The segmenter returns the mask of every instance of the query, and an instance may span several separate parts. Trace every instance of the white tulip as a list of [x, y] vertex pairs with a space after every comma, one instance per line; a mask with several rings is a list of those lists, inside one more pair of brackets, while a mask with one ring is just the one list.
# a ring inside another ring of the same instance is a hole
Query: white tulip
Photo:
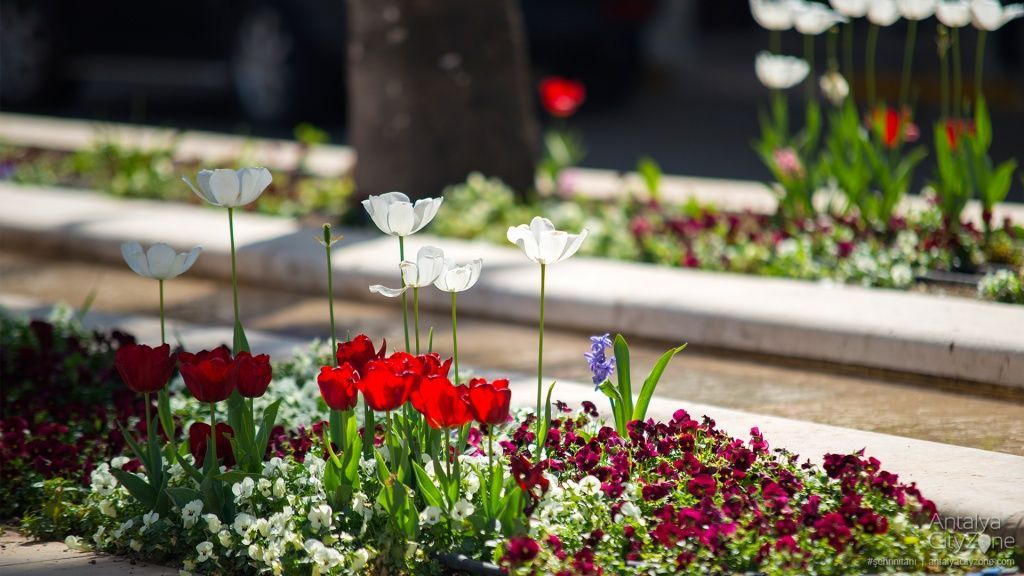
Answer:
[[439, 248], [431, 246], [425, 246], [418, 251], [416, 262], [404, 261], [400, 264], [404, 287], [397, 289], [390, 288], [380, 285], [374, 285], [369, 287], [370, 292], [377, 293], [390, 298], [397, 297], [405, 293], [408, 288], [422, 288], [433, 284], [444, 270], [444, 264], [445, 260], [443, 251]]
[[231, 208], [243, 206], [256, 200], [272, 181], [271, 173], [266, 168], [258, 167], [237, 170], [225, 169], [210, 170], [206, 169], [199, 172], [196, 178], [198, 184], [198, 188], [186, 177], [182, 177], [195, 194], [209, 203], [218, 206]]
[[444, 260], [444, 265], [442, 273], [438, 276], [434, 283], [437, 288], [445, 292], [454, 293], [466, 291], [476, 284], [479, 278], [482, 267], [482, 259], [476, 259], [467, 264], [456, 265], [452, 259], [446, 257]]
[[835, 10], [841, 14], [849, 18], [857, 18], [864, 17], [867, 13], [870, 4], [870, 0], [830, 0], [830, 3]]
[[785, 31], [793, 27], [796, 14], [804, 5], [804, 0], [750, 0], [750, 8], [755, 21], [763, 28], [774, 31]]
[[795, 20], [795, 26], [798, 32], [805, 35], [819, 35], [830, 29], [836, 24], [849, 21], [846, 17], [832, 10], [823, 4], [819, 3], [808, 3], [803, 9], [797, 12]]
[[414, 205], [406, 194], [399, 192], [391, 192], [376, 196], [370, 196], [361, 203], [377, 227], [383, 232], [392, 236], [404, 237], [416, 233], [426, 226], [435, 216], [444, 198], [431, 198], [417, 200]]
[[588, 234], [588, 230], [584, 228], [579, 234], [571, 234], [564, 231], [556, 230], [552, 222], [548, 219], [537, 216], [533, 218], [529, 225], [525, 224], [508, 228], [507, 234], [508, 241], [517, 245], [531, 261], [543, 265], [554, 264], [569, 258], [577, 252]]
[[900, 17], [900, 13], [895, 0], [871, 0], [871, 4], [868, 11], [868, 19], [877, 26], [886, 27], [893, 25]]
[[935, 14], [937, 4], [937, 0], [897, 0], [897, 4], [900, 14], [908, 20], [917, 21], [923, 20], [928, 18]]
[[153, 244], [147, 251], [137, 242], [127, 242], [121, 245], [122, 254], [125, 261], [134, 272], [146, 278], [161, 280], [170, 280], [180, 275], [189, 269], [194, 263], [201, 251], [201, 247], [194, 248], [187, 252], [178, 253], [169, 245], [162, 243]]
[[957, 0], [949, 1], [941, 0], [938, 4], [936, 10], [936, 16], [941, 23], [950, 28], [960, 28], [965, 26], [971, 22], [971, 8], [968, 0]]
[[755, 60], [755, 70], [760, 81], [768, 88], [779, 90], [790, 88], [802, 82], [807, 76], [810, 70], [809, 65], [805, 60], [791, 56], [775, 55], [767, 51], [760, 51]]
[[996, 31], [1007, 23], [1024, 15], [1024, 4], [1015, 4], [1002, 6], [998, 0], [973, 0], [971, 7], [973, 25], [980, 30], [989, 31]]

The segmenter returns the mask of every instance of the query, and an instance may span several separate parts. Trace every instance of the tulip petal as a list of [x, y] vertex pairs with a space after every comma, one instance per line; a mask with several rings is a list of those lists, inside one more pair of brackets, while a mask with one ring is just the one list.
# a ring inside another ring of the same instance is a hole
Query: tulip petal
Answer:
[[262, 167], [255, 167], [253, 168], [245, 168], [239, 171], [239, 175], [241, 195], [240, 202], [243, 205], [251, 203], [257, 199], [271, 182], [272, 178], [270, 171]]
[[428, 286], [434, 282], [443, 271], [444, 267], [444, 252], [439, 248], [432, 246], [426, 246], [419, 250], [417, 256], [417, 279], [416, 288]]
[[395, 289], [386, 287], [382, 285], [371, 285], [368, 290], [372, 293], [376, 293], [391, 298], [401, 296], [406, 290], [406, 288]]
[[152, 278], [163, 280], [174, 277], [173, 271], [175, 260], [177, 255], [174, 249], [169, 245], [162, 243], [156, 243], [151, 246], [146, 253], [150, 272]]
[[443, 201], [443, 198], [430, 198], [426, 199], [417, 200], [414, 206], [415, 218], [415, 226], [411, 233], [415, 233], [421, 230], [428, 224], [429, 224], [436, 215]]
[[537, 243], [529, 226], [525, 225], [526, 224], [508, 228], [507, 239], [512, 243], [518, 246], [524, 253], [528, 259], [534, 262], [538, 262], [538, 248]]
[[193, 265], [202, 251], [202, 247], [196, 247], [188, 252], [177, 273], [179, 275], [189, 270]]
[[218, 205], [226, 207], [236, 207], [241, 205], [240, 200], [240, 186], [239, 175], [234, 170], [226, 169], [216, 169], [209, 178], [209, 188], [210, 192], [216, 199]]
[[557, 263], [564, 252], [569, 241], [569, 235], [565, 231], [543, 231], [538, 242], [539, 262], [545, 264], [552, 264]]
[[122, 254], [125, 261], [134, 272], [141, 276], [151, 278], [148, 262], [142, 247], [138, 242], [133, 241], [124, 243], [121, 246]]
[[400, 202], [391, 204], [388, 209], [387, 216], [388, 226], [393, 235], [402, 236], [407, 236], [413, 233], [415, 221], [415, 214], [413, 206], [408, 203], [402, 203]]
[[582, 245], [588, 234], [588, 229], [584, 228], [579, 235], [569, 235], [569, 241], [565, 249], [558, 259], [558, 261], [566, 260], [574, 255]]
[[205, 176], [208, 183], [208, 174], [203, 174], [211, 171], [204, 170], [200, 172], [198, 178], [200, 181], [200, 187], [196, 187], [188, 177], [183, 176], [182, 179], [192, 190], [199, 198], [206, 202], [216, 205], [216, 199], [209, 195], [204, 187], [202, 178]]

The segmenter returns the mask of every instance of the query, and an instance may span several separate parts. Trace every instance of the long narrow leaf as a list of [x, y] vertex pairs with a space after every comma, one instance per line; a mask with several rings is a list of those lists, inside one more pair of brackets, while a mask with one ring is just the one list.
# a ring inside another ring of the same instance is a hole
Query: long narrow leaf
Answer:
[[645, 419], [648, 408], [651, 398], [654, 394], [656, 387], [669, 363], [676, 355], [687, 347], [687, 343], [667, 351], [659, 358], [645, 381], [638, 398], [637, 403], [631, 415], [631, 420], [641, 420]]
[[613, 348], [616, 362], [616, 369], [618, 380], [618, 390], [624, 413], [628, 414], [632, 412], [632, 398], [631, 371], [629, 347], [625, 339], [621, 334], [617, 334], [614, 340]]

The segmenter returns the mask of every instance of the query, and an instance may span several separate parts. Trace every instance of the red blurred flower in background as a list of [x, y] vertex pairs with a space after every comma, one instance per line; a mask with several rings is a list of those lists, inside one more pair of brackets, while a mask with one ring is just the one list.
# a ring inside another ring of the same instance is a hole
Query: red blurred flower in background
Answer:
[[511, 392], [508, 387], [509, 383], [507, 379], [499, 379], [489, 383], [481, 378], [470, 379], [467, 397], [473, 418], [482, 424], [495, 425], [505, 423], [509, 418]]
[[558, 118], [565, 118], [573, 115], [586, 99], [586, 92], [584, 84], [578, 81], [560, 77], [551, 76], [543, 79], [539, 86], [539, 90], [541, 103], [545, 110], [551, 115]]
[[920, 134], [918, 127], [913, 123], [910, 110], [905, 109], [901, 112], [895, 108], [885, 106], [874, 109], [869, 123], [878, 135], [883, 145], [889, 149], [893, 149], [905, 142], [912, 142], [917, 140]]
[[347, 363], [338, 367], [322, 367], [317, 380], [323, 399], [330, 409], [343, 411], [351, 409], [357, 404], [358, 392], [357, 386], [358, 374], [350, 364]]
[[966, 134], [975, 135], [975, 126], [973, 121], [961, 119], [947, 119], [945, 122], [945, 130], [950, 149], [955, 152], [958, 148], [961, 140]]
[[141, 344], [129, 344], [118, 349], [115, 356], [115, 366], [125, 384], [132, 390], [139, 393], [148, 393], [158, 391], [164, 387], [171, 377], [175, 366], [175, 358], [171, 353], [169, 344], [164, 344], [155, 348]]
[[386, 340], [383, 341], [379, 351], [374, 349], [373, 341], [364, 334], [360, 334], [353, 339], [347, 342], [339, 343], [337, 347], [336, 356], [338, 367], [348, 362], [361, 375], [366, 375], [365, 371], [368, 363], [374, 360], [383, 360], [386, 349]]
[[264, 395], [272, 378], [272, 370], [269, 357], [266, 353], [254, 356], [244, 350], [235, 357], [231, 374], [232, 386], [237, 389], [242, 396], [248, 398], [260, 397]]
[[196, 399], [202, 402], [214, 403], [227, 399], [230, 395], [234, 388], [234, 379], [232, 378], [233, 364], [230, 353], [226, 347], [222, 346], [211, 351], [202, 351], [196, 354], [183, 352], [179, 355], [180, 371], [187, 387]]
[[[202, 466], [207, 453], [211, 428], [209, 424], [202, 422], [196, 422], [189, 427], [189, 447], [196, 466]], [[235, 458], [231, 447], [230, 438], [234, 433], [232, 428], [227, 423], [216, 423], [216, 453], [226, 466], [230, 467], [235, 464]]]
[[424, 379], [420, 384], [417, 392], [419, 407], [429, 425], [434, 428], [457, 428], [471, 421], [472, 417], [469, 404], [465, 397], [467, 390], [465, 386], [454, 386], [447, 378], [435, 376]]

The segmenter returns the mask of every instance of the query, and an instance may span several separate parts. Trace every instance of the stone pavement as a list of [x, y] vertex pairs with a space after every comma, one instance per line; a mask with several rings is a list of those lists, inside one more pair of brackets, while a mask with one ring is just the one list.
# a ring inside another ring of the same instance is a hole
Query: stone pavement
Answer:
[[71, 551], [62, 542], [43, 542], [31, 541], [13, 530], [0, 527], [0, 576], [38, 576], [87, 574], [101, 576], [178, 576], [178, 570], [138, 562], [126, 558]]

